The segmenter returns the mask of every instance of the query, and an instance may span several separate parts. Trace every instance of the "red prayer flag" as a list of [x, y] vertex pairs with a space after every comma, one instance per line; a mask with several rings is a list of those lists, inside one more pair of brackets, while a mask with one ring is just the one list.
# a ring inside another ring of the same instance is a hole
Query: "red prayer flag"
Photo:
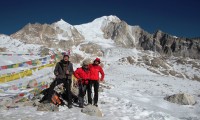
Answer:
[[55, 59], [55, 55], [53, 55], [52, 54], [51, 59]]
[[27, 61], [26, 63], [30, 65], [32, 65], [32, 61]]
[[7, 69], [9, 67], [7, 66], [1, 66], [1, 69]]

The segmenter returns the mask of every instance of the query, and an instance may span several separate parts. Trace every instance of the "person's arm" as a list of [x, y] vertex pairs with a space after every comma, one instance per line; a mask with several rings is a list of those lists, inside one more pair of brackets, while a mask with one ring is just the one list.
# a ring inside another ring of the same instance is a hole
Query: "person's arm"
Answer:
[[54, 75], [56, 76], [60, 73], [58, 72], [59, 66], [59, 62], [58, 62], [55, 67], [54, 71]]
[[69, 75], [72, 75], [74, 73], [73, 64], [71, 63], [69, 70]]
[[101, 76], [100, 80], [103, 81], [104, 79], [104, 77], [105, 75], [103, 70], [102, 67], [99, 66], [99, 71], [100, 69], [99, 73], [100, 71]]
[[79, 69], [75, 69], [77, 70], [73, 73], [76, 78], [79, 79], [80, 79], [79, 73]]

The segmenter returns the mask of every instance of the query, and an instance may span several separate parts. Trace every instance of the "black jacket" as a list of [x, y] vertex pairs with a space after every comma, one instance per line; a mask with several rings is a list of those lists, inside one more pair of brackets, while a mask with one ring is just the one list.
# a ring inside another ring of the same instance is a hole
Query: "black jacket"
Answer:
[[61, 61], [57, 63], [54, 70], [54, 74], [56, 75], [56, 79], [62, 79], [67, 78], [68, 79], [72, 79], [72, 75], [74, 71], [73, 69], [73, 65], [69, 60], [67, 64], [67, 69], [69, 72], [68, 76], [66, 73], [66, 71], [64, 71], [62, 59]]

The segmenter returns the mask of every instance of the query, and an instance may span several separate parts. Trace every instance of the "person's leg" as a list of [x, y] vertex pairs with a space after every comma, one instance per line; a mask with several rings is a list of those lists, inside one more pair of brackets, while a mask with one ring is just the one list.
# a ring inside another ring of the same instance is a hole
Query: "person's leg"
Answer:
[[38, 101], [41, 103], [47, 100], [48, 100], [48, 94], [49, 88], [45, 89], [39, 94], [43, 94], [44, 95], [41, 100]]
[[94, 81], [94, 105], [97, 106], [98, 100], [98, 96], [99, 82], [98, 81]]
[[48, 91], [47, 96], [48, 101], [51, 101], [52, 96], [54, 92], [54, 87], [58, 84], [56, 83], [60, 80], [56, 79], [58, 80], [54, 80], [51, 84]]
[[87, 86], [87, 94], [88, 100], [88, 104], [92, 104], [92, 95], [91, 97], [92, 91], [92, 81], [90, 79], [89, 82]]
[[71, 89], [71, 79], [68, 79], [67, 82], [67, 87], [66, 85], [67, 88], [66, 89], [68, 101], [68, 107], [71, 108], [72, 106], [72, 102]]
[[83, 89], [83, 85], [81, 84], [79, 84], [79, 93], [78, 97], [79, 101], [79, 107], [81, 107], [82, 108], [84, 103], [83, 96], [84, 98]]

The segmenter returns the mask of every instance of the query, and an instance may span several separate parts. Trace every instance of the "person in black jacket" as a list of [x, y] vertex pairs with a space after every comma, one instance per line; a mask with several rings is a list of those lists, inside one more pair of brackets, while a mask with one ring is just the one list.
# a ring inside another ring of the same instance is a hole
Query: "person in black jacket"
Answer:
[[72, 75], [74, 71], [73, 68], [73, 64], [69, 61], [69, 57], [68, 55], [64, 55], [62, 60], [56, 64], [54, 71], [54, 73], [56, 77], [56, 78], [52, 83], [49, 88], [48, 95], [48, 100], [52, 101], [51, 100], [51, 98], [54, 91], [54, 87], [59, 84], [62, 83], [64, 83], [64, 86], [66, 90], [65, 93], [66, 99], [68, 103], [68, 108], [72, 108], [72, 96], [71, 89]]

